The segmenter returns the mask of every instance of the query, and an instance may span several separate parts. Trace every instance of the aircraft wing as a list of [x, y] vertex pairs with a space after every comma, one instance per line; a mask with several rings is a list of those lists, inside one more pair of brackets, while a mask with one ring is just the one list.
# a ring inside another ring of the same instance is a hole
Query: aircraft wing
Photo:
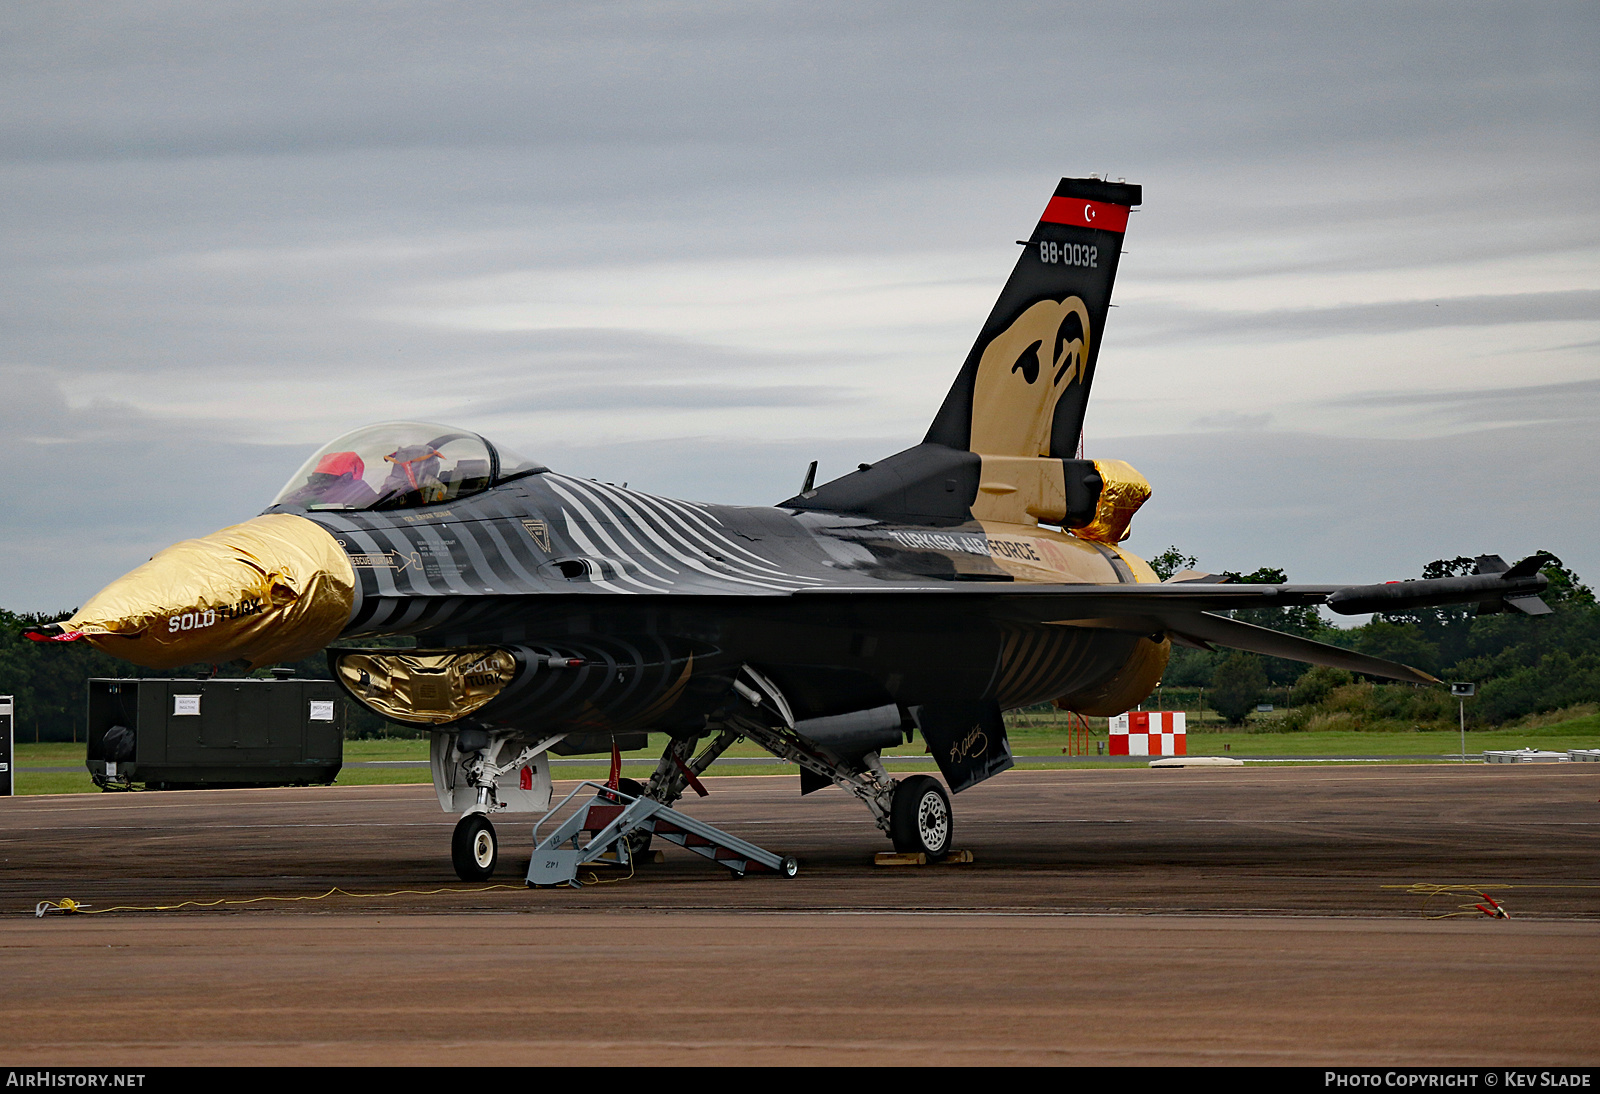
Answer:
[[1164, 634], [1180, 644], [1202, 649], [1225, 647], [1416, 683], [1440, 683], [1434, 676], [1413, 667], [1213, 614], [1219, 611], [1275, 607], [1326, 606], [1342, 614], [1361, 614], [1454, 603], [1477, 603], [1482, 611], [1514, 611], [1542, 615], [1550, 610], [1538, 596], [1548, 581], [1537, 572], [1547, 556], [1535, 555], [1502, 572], [1365, 586], [1229, 584], [1201, 581], [1119, 585], [1073, 585], [974, 583], [933, 588], [919, 585], [902, 589], [881, 586], [803, 590], [793, 595], [806, 600], [844, 596], [882, 598], [901, 606], [962, 606], [975, 614], [1017, 622], [1095, 627], [1141, 634]]

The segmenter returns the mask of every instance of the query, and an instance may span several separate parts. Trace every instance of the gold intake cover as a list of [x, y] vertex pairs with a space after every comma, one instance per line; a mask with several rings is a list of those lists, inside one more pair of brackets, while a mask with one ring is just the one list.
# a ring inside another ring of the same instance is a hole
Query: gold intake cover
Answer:
[[470, 647], [443, 651], [400, 650], [335, 653], [334, 666], [338, 679], [353, 695], [371, 709], [390, 720], [415, 725], [441, 725], [467, 716], [490, 702], [517, 675], [517, 662], [510, 652], [492, 647]]

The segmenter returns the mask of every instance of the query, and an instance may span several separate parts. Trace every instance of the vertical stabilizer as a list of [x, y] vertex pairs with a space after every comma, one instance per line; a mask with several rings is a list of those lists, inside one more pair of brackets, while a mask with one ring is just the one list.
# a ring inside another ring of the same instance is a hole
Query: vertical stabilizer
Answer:
[[1130, 207], [1141, 204], [1141, 186], [1099, 180], [1063, 178], [1056, 189], [924, 441], [992, 456], [1073, 458], [1076, 452]]

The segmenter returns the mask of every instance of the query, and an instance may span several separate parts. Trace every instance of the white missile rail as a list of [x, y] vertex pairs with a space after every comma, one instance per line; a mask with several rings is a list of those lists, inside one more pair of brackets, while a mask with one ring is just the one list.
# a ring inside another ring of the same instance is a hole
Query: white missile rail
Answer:
[[[580, 868], [604, 861], [608, 865], [633, 865], [629, 837], [636, 833], [650, 833], [711, 860], [739, 876], [752, 872], [769, 872], [788, 878], [798, 874], [798, 863], [793, 857], [779, 856], [646, 797], [635, 797], [600, 783], [583, 782], [543, 818], [553, 816], [586, 787], [596, 790], [593, 800], [579, 808], [542, 840], [538, 840], [542, 819], [532, 832], [536, 842], [526, 880], [528, 887], [564, 885], [581, 887], [577, 877]], [[592, 833], [586, 843], [580, 843], [583, 833]]]

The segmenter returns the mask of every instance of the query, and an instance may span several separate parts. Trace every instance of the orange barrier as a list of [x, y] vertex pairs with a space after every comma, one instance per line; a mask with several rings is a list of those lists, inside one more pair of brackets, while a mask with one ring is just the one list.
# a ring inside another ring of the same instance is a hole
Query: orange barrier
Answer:
[[1068, 711], [1068, 754], [1072, 756], [1096, 754], [1095, 736], [1085, 717], [1075, 711]]

